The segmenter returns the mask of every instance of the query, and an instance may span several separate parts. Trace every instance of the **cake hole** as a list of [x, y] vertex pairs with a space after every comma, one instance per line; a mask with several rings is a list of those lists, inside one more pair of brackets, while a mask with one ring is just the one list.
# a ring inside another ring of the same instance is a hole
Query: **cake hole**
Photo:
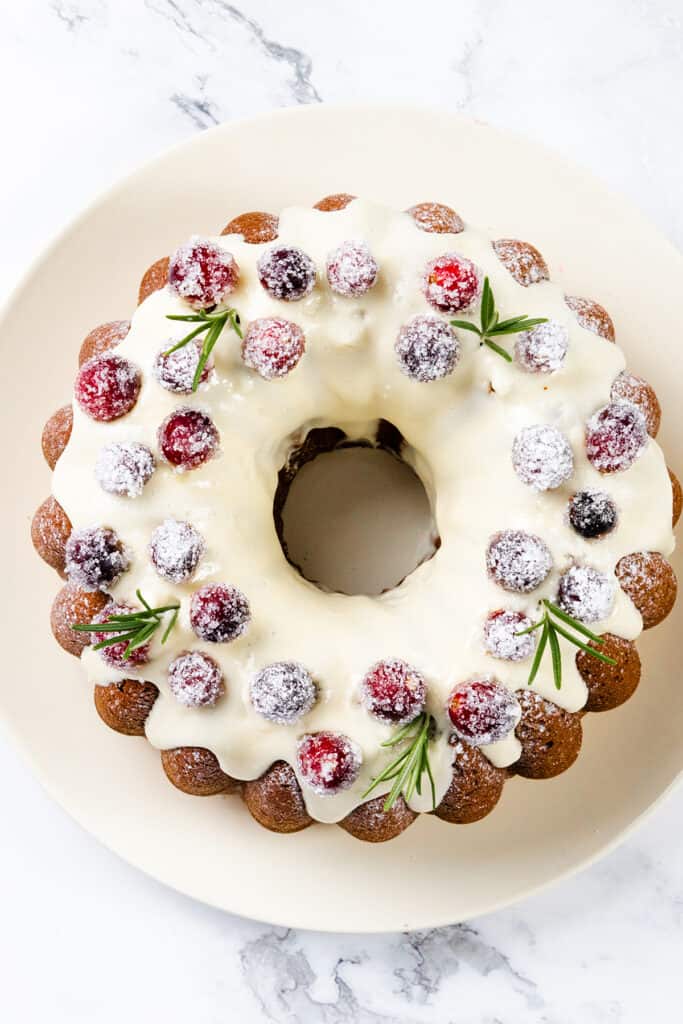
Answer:
[[[411, 467], [389, 448], [343, 442], [341, 446], [308, 457], [283, 487], [281, 482], [275, 504], [275, 522], [285, 555], [302, 576], [323, 590], [353, 595], [376, 596], [397, 586], [422, 563], [433, 556], [439, 545], [438, 533], [427, 493], [421, 480]], [[338, 445], [342, 431], [330, 435], [336, 428], [325, 429]], [[384, 435], [391, 424], [380, 428], [378, 440]], [[305, 449], [311, 438], [309, 434], [301, 450]]]

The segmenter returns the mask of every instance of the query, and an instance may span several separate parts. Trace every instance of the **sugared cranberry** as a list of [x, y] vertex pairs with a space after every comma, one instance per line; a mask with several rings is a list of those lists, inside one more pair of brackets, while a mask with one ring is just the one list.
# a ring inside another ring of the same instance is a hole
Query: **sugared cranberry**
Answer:
[[218, 665], [210, 656], [198, 651], [189, 651], [181, 654], [172, 661], [168, 669], [168, 683], [174, 697], [184, 706], [193, 708], [214, 705], [225, 691], [223, 675]]
[[484, 625], [484, 647], [491, 656], [499, 659], [513, 661], [521, 661], [528, 657], [534, 652], [536, 645], [536, 633], [519, 634], [533, 625], [532, 620], [520, 611], [499, 609], [489, 614]]
[[252, 678], [250, 685], [250, 697], [255, 710], [266, 719], [279, 724], [292, 724], [310, 711], [317, 698], [317, 688], [308, 670], [301, 664], [294, 662], [276, 662], [265, 667]]
[[70, 582], [87, 591], [106, 591], [121, 575], [129, 567], [129, 560], [121, 541], [112, 529], [98, 527], [78, 530], [71, 534], [66, 545], [65, 560], [65, 569]]
[[338, 294], [347, 297], [358, 297], [369, 291], [376, 282], [379, 267], [366, 242], [349, 240], [344, 242], [328, 256], [326, 267], [328, 281], [331, 289]]
[[150, 480], [155, 468], [154, 455], [147, 446], [134, 442], [114, 442], [101, 449], [95, 464], [95, 477], [105, 492], [132, 498], [140, 496], [146, 483]]
[[158, 432], [158, 443], [164, 458], [172, 465], [181, 470], [193, 470], [209, 460], [216, 452], [219, 442], [219, 434], [212, 420], [204, 413], [194, 408], [181, 408], [170, 414], [162, 423]]
[[512, 460], [515, 471], [522, 482], [539, 491], [551, 490], [557, 488], [572, 475], [574, 468], [573, 452], [570, 443], [564, 434], [553, 426], [545, 424], [531, 426], [523, 429], [515, 437], [512, 449]]
[[566, 612], [574, 618], [583, 623], [591, 623], [600, 621], [608, 617], [614, 604], [616, 589], [616, 581], [591, 566], [573, 566], [560, 577], [558, 588], [557, 603]]
[[460, 356], [460, 344], [451, 326], [440, 318], [427, 315], [418, 315], [401, 327], [395, 343], [395, 350], [402, 372], [416, 381], [427, 382], [438, 380], [450, 374], [456, 366]]
[[[159, 384], [168, 391], [181, 394], [190, 394], [193, 390], [193, 383], [203, 345], [196, 341], [192, 341], [181, 348], [166, 354], [174, 342], [170, 341], [158, 354], [154, 364], [154, 374]], [[205, 383], [209, 378], [213, 369], [213, 361], [209, 358], [202, 372], [199, 383]]]
[[366, 675], [361, 684], [361, 702], [368, 712], [381, 721], [398, 724], [409, 722], [424, 710], [426, 695], [426, 684], [422, 675], [414, 668], [401, 659], [389, 659], [376, 663]]
[[197, 309], [209, 308], [221, 303], [236, 288], [239, 277], [239, 268], [233, 256], [224, 249], [212, 242], [201, 238], [193, 238], [186, 244], [178, 248], [170, 259], [168, 276], [170, 288], [181, 298]]
[[81, 366], [75, 382], [75, 397], [83, 411], [96, 421], [111, 421], [128, 413], [136, 405], [141, 386], [141, 378], [139, 370], [129, 361], [120, 356], [111, 353], [91, 358]]
[[618, 516], [616, 505], [609, 495], [604, 492], [596, 491], [582, 491], [574, 495], [570, 500], [568, 508], [568, 516], [570, 524], [574, 530], [582, 536], [588, 539], [598, 538], [612, 531], [616, 525]]
[[502, 740], [511, 733], [521, 718], [521, 709], [515, 695], [493, 677], [484, 677], [471, 679], [457, 686], [450, 695], [447, 707], [448, 714], [456, 734], [462, 739], [475, 746], [487, 745]]
[[[100, 649], [98, 653], [108, 666], [115, 668], [126, 669], [148, 663], [150, 656], [150, 642], [132, 650], [127, 658], [126, 653], [129, 643], [129, 638], [114, 642], [119, 633], [100, 631], [89, 634], [92, 644], [106, 642], [107, 646]], [[135, 609], [128, 604], [110, 602], [93, 620], [94, 623], [106, 624], [113, 616], [132, 613]]]
[[168, 518], [152, 532], [149, 551], [152, 563], [158, 574], [163, 578], [177, 584], [187, 581], [193, 576], [205, 548], [204, 539], [191, 523]]
[[486, 554], [486, 562], [488, 573], [497, 584], [505, 589], [513, 592], [526, 593], [532, 591], [544, 581], [552, 569], [552, 556], [546, 544], [538, 536], [519, 530], [505, 530], [496, 534], [489, 543]]
[[315, 265], [309, 256], [299, 248], [288, 246], [275, 246], [263, 253], [257, 264], [257, 271], [261, 285], [273, 298], [284, 301], [294, 301], [302, 299], [312, 291], [316, 277]]
[[296, 367], [305, 349], [305, 339], [303, 331], [296, 323], [280, 318], [260, 318], [250, 322], [242, 344], [242, 356], [246, 365], [257, 372], [262, 377], [268, 380], [285, 376]]
[[322, 731], [303, 736], [297, 747], [297, 758], [299, 771], [303, 780], [313, 791], [322, 796], [331, 795], [352, 785], [358, 776], [362, 757], [360, 749], [345, 735], [328, 731]]
[[610, 399], [614, 402], [625, 402], [633, 404], [640, 410], [644, 417], [648, 434], [653, 438], [657, 436], [661, 422], [661, 407], [654, 389], [642, 378], [625, 370], [615, 378], [610, 391]]
[[569, 340], [569, 334], [567, 328], [557, 320], [549, 319], [546, 323], [540, 324], [527, 331], [518, 334], [514, 351], [516, 362], [526, 371], [534, 373], [550, 373], [559, 370], [563, 364], [568, 350]]
[[236, 587], [223, 584], [206, 584], [192, 595], [190, 610], [190, 621], [195, 634], [204, 641], [220, 643], [233, 641], [244, 633], [250, 621], [250, 609], [247, 599]]
[[445, 313], [455, 313], [464, 311], [470, 308], [479, 294], [481, 278], [478, 268], [469, 260], [455, 253], [449, 253], [429, 262], [425, 270], [423, 287], [426, 299], [435, 309]]
[[602, 473], [618, 472], [628, 469], [642, 453], [648, 441], [648, 436], [645, 418], [640, 410], [631, 404], [620, 402], [616, 403], [612, 402], [596, 412], [586, 424], [586, 455], [596, 470]]

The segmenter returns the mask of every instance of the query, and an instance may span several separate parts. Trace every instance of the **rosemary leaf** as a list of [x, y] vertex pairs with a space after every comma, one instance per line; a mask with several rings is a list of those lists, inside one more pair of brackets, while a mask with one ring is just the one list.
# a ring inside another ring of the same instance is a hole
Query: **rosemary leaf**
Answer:
[[548, 630], [548, 639], [551, 653], [554, 683], [557, 690], [561, 689], [562, 683], [562, 660], [560, 647], [555, 628], [552, 623], [549, 623]]
[[547, 620], [543, 622], [543, 629], [532, 664], [528, 680], [528, 685], [532, 684], [538, 673], [545, 648], [547, 644], [549, 630]]

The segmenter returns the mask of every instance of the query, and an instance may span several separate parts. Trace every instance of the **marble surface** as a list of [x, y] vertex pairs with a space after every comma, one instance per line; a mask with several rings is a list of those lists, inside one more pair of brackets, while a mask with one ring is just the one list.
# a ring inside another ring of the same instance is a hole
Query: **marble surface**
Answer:
[[[683, 149], [674, 119], [683, 99], [682, 29], [680, 0], [581, 0], [549, 6], [544, 0], [435, 0], [426, 8], [396, 0], [330, 2], [326, 0], [244, 0], [237, 6], [221, 0], [23, 0], [2, 5], [0, 45], [5, 151], [0, 171], [3, 244], [0, 248], [0, 293], [6, 292], [38, 249], [89, 197], [161, 149], [215, 123], [288, 104], [397, 99], [440, 105], [523, 132], [554, 147], [631, 196], [677, 244], [683, 245]], [[635, 836], [593, 868], [509, 910], [465, 924], [422, 933], [370, 937], [323, 935], [274, 929], [213, 911], [172, 893], [123, 864], [84, 833], [45, 796], [10, 745], [0, 741], [0, 771], [4, 824], [0, 846], [0, 892], [2, 900], [0, 1018], [19, 1024], [41, 1020], [106, 1024], [123, 1019], [212, 1022], [457, 1022], [463, 1024], [641, 1024], [644, 1019], [677, 1019], [679, 955], [683, 930], [683, 789], [673, 794]]]

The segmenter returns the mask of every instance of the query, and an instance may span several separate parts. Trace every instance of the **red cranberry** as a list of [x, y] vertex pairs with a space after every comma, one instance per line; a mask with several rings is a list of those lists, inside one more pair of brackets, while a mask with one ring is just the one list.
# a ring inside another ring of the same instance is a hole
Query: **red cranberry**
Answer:
[[134, 442], [114, 442], [101, 449], [95, 465], [95, 477], [105, 492], [132, 498], [140, 496], [145, 485], [151, 477], [155, 468], [155, 459], [150, 449], [144, 445]]
[[520, 661], [530, 656], [534, 651], [537, 642], [536, 633], [519, 634], [533, 625], [532, 620], [520, 611], [499, 609], [489, 614], [484, 625], [484, 645], [487, 652], [493, 657], [500, 659], [512, 661]]
[[405, 374], [418, 382], [428, 382], [440, 379], [450, 374], [457, 364], [460, 354], [460, 344], [451, 326], [440, 318], [427, 315], [418, 315], [401, 327], [394, 346], [401, 370]]
[[448, 714], [457, 736], [475, 746], [482, 746], [502, 740], [514, 729], [521, 717], [521, 709], [515, 695], [493, 677], [485, 677], [471, 679], [461, 684], [452, 691], [447, 706]]
[[303, 780], [313, 791], [322, 796], [331, 795], [352, 785], [358, 776], [362, 757], [360, 749], [345, 735], [328, 731], [304, 735], [297, 745], [297, 758], [299, 771]]
[[164, 458], [172, 465], [181, 470], [193, 470], [209, 460], [216, 452], [219, 442], [219, 434], [212, 420], [204, 413], [194, 408], [181, 408], [170, 414], [161, 424], [158, 434], [158, 443]]
[[252, 680], [250, 686], [250, 697], [255, 710], [265, 718], [278, 724], [292, 724], [310, 711], [317, 698], [317, 688], [308, 670], [297, 662], [277, 662], [264, 667]]
[[492, 537], [486, 552], [486, 563], [489, 576], [501, 587], [511, 592], [527, 593], [538, 587], [550, 573], [553, 563], [551, 554], [545, 543], [538, 536], [519, 530], [503, 530]]
[[347, 297], [355, 297], [363, 295], [371, 289], [375, 283], [379, 268], [367, 244], [362, 241], [345, 241], [335, 250], [328, 255], [326, 268], [328, 281], [331, 289], [338, 294]]
[[297, 324], [280, 318], [260, 318], [251, 322], [246, 332], [242, 346], [242, 356], [246, 365], [267, 380], [285, 376], [296, 367], [305, 349], [305, 339], [303, 331]]
[[[121, 669], [126, 669], [147, 663], [150, 658], [150, 642], [131, 651], [129, 657], [124, 657], [130, 640], [126, 639], [111, 644], [118, 634], [109, 632], [96, 632], [89, 634], [92, 644], [107, 642], [108, 646], [104, 647], [98, 652], [103, 660], [111, 667]], [[106, 624], [113, 616], [128, 614], [136, 610], [128, 604], [111, 602], [93, 619], [94, 623]]]
[[175, 698], [184, 706], [193, 708], [214, 705], [225, 691], [223, 675], [218, 665], [210, 656], [198, 651], [189, 651], [181, 654], [172, 661], [168, 669], [168, 684]]
[[206, 584], [192, 595], [190, 607], [190, 621], [195, 634], [204, 641], [220, 643], [233, 641], [245, 632], [251, 617], [249, 605], [245, 596], [235, 587], [223, 584]]
[[169, 287], [180, 297], [197, 309], [209, 308], [223, 302], [226, 297], [235, 290], [239, 277], [239, 268], [233, 256], [223, 248], [210, 241], [195, 237], [188, 243], [178, 248], [171, 258], [169, 266]]
[[188, 581], [193, 575], [206, 546], [201, 535], [190, 523], [168, 518], [153, 531], [150, 542], [150, 558], [158, 574], [163, 578], [177, 584]]
[[462, 312], [470, 308], [479, 294], [480, 286], [480, 273], [477, 267], [469, 260], [454, 253], [449, 253], [430, 262], [426, 267], [423, 284], [425, 297], [432, 306], [441, 312], [450, 313]]
[[628, 469], [642, 453], [648, 441], [646, 421], [642, 413], [636, 406], [627, 403], [613, 402], [598, 410], [586, 424], [586, 455], [596, 470], [602, 473], [618, 472]]
[[129, 559], [117, 534], [109, 528], [86, 528], [72, 532], [66, 545], [65, 558], [65, 569], [70, 582], [84, 590], [91, 591], [105, 591], [116, 582], [129, 565]]
[[75, 396], [81, 408], [92, 418], [98, 421], [111, 421], [128, 413], [136, 405], [141, 386], [141, 377], [138, 369], [129, 361], [118, 355], [110, 353], [91, 358], [81, 366], [75, 384]]
[[[159, 384], [168, 391], [181, 394], [190, 394], [193, 390], [193, 383], [203, 345], [197, 341], [193, 341], [174, 351], [166, 354], [174, 342], [169, 340], [168, 345], [158, 353], [154, 365], [154, 374]], [[199, 383], [205, 383], [209, 378], [213, 369], [213, 361], [209, 358], [202, 372]]]
[[365, 676], [361, 685], [361, 702], [369, 713], [379, 720], [397, 724], [407, 723], [412, 720], [424, 710], [426, 695], [426, 684], [422, 675], [415, 669], [404, 661], [399, 659], [389, 659], [376, 663]]
[[257, 264], [257, 271], [261, 285], [273, 298], [284, 301], [293, 301], [300, 300], [311, 292], [315, 284], [316, 272], [314, 263], [308, 255], [299, 248], [284, 246], [276, 246], [263, 253]]

